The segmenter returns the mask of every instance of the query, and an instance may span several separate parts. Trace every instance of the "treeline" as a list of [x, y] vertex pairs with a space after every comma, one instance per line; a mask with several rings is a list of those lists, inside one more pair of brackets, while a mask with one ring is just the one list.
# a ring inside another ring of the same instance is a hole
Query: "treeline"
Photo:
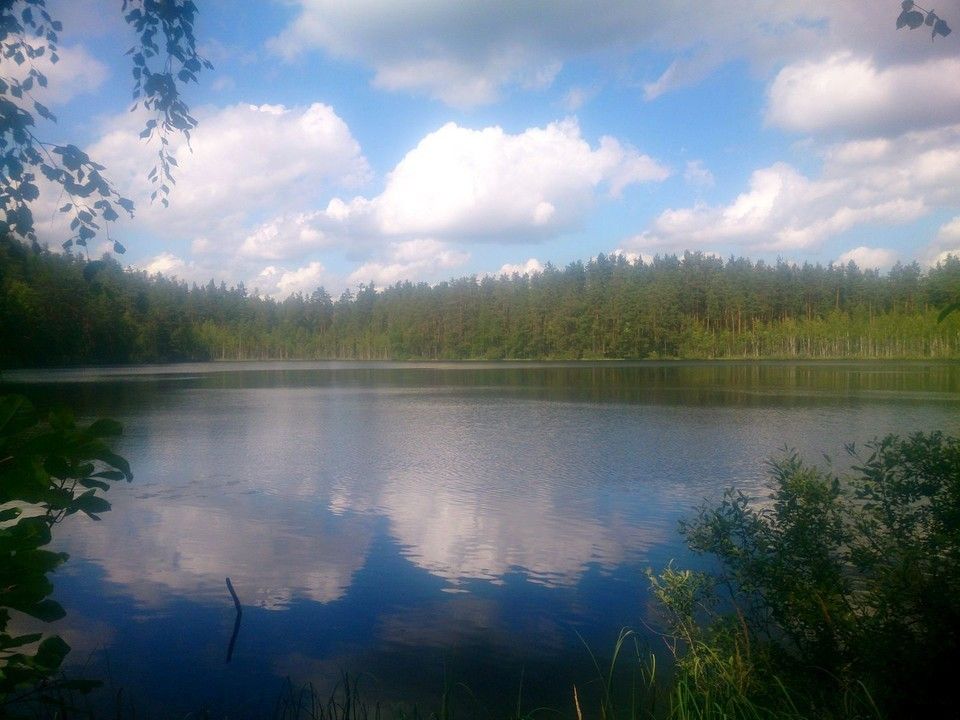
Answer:
[[4, 367], [223, 359], [259, 359], [740, 358], [960, 358], [960, 313], [938, 324], [938, 310], [960, 295], [960, 260], [952, 258], [924, 272], [917, 263], [896, 266], [887, 274], [861, 270], [855, 265], [769, 264], [736, 257], [726, 261], [699, 253], [659, 257], [648, 263], [631, 263], [621, 256], [604, 256], [524, 276], [466, 277], [434, 285], [403, 282], [382, 290], [363, 285], [335, 300], [322, 288], [280, 301], [223, 284], [190, 285], [174, 279], [125, 270], [112, 258], [91, 262], [0, 239], [0, 362]]

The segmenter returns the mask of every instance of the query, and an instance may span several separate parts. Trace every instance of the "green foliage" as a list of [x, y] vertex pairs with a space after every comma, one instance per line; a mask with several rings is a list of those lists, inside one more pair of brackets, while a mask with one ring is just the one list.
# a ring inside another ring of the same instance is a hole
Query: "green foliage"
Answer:
[[[56, 117], [31, 94], [35, 87], [47, 87], [47, 77], [37, 65], [42, 57], [56, 64], [61, 23], [48, 14], [45, 0], [16, 0], [0, 3], [0, 51], [5, 63], [14, 63], [20, 72], [0, 75], [0, 205], [5, 217], [0, 222], [0, 235], [12, 234], [33, 244], [37, 241], [31, 205], [39, 196], [38, 173], [62, 187], [69, 199], [59, 210], [72, 215], [70, 230], [74, 234], [63, 243], [64, 248], [86, 247], [102, 228], [101, 224], [118, 219], [120, 210], [133, 216], [134, 202], [121, 195], [102, 173], [106, 170], [75, 145], [44, 142], [34, 133], [38, 117], [55, 123]], [[133, 56], [134, 97], [153, 113], [140, 137], [147, 139], [159, 138], [158, 163], [149, 174], [156, 187], [153, 197], [160, 195], [164, 206], [173, 180], [171, 168], [177, 163], [168, 149], [170, 134], [181, 133], [187, 137], [196, 124], [182, 98], [178, 83], [195, 82], [202, 67], [213, 67], [196, 53], [193, 25], [197, 10], [192, 0], [123, 0], [121, 7], [126, 22], [135, 30], [138, 43], [127, 52]], [[114, 241], [114, 252], [124, 253], [124, 245]]]
[[46, 576], [66, 560], [66, 555], [47, 550], [53, 526], [66, 516], [80, 512], [95, 520], [111, 506], [97, 493], [108, 489], [111, 482], [133, 479], [128, 463], [110, 450], [108, 440], [121, 434], [121, 426], [113, 420], [98, 420], [86, 426], [78, 424], [68, 411], [52, 412], [43, 420], [25, 397], [0, 395], [0, 715], [8, 704], [48, 685], [70, 648], [57, 636], [43, 638], [40, 634], [13, 636], [8, 632], [12, 610], [49, 623], [63, 616], [63, 608], [49, 597], [54, 587]]
[[771, 464], [772, 495], [763, 503], [730, 489], [717, 506], [705, 506], [682, 529], [692, 550], [715, 556], [720, 568], [715, 577], [669, 569], [652, 579], [656, 596], [666, 610], [682, 679], [693, 679], [697, 687], [775, 702], [779, 694], [821, 714], [842, 717], [876, 713], [873, 702], [889, 717], [944, 716], [953, 703], [950, 675], [960, 657], [960, 441], [937, 432], [906, 437], [889, 436], [868, 445], [865, 460], [851, 448], [856, 465], [844, 476], [804, 464], [794, 453]]
[[222, 283], [190, 286], [172, 279], [125, 271], [110, 257], [91, 262], [29, 248], [14, 240], [0, 237], [0, 367], [225, 359], [481, 359], [716, 358], [947, 358], [960, 356], [960, 314], [937, 323], [937, 312], [960, 292], [960, 259], [951, 257], [925, 272], [916, 264], [895, 266], [886, 276], [849, 265], [837, 266], [770, 264], [734, 258], [725, 261], [696, 252], [632, 263], [617, 255], [527, 275], [459, 279], [434, 285], [398, 283], [379, 292], [370, 284], [335, 301], [322, 287], [308, 296], [296, 294], [280, 301]]
[[896, 21], [897, 30], [907, 26], [910, 30], [919, 28], [925, 25], [931, 28], [931, 38], [936, 39], [937, 35], [945, 37], [950, 34], [951, 30], [945, 21], [937, 16], [935, 12], [925, 10], [916, 5], [913, 0], [904, 0], [901, 4], [902, 10]]

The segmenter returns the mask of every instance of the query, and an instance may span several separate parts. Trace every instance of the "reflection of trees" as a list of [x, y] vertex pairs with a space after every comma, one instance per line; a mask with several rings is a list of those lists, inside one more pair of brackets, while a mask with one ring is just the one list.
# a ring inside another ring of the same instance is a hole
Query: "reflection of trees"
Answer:
[[[49, 623], [65, 615], [62, 607], [49, 597], [54, 589], [47, 576], [67, 559], [67, 555], [45, 549], [52, 539], [51, 529], [63, 518], [80, 511], [97, 521], [100, 513], [110, 510], [110, 504], [96, 493], [109, 489], [109, 482], [133, 479], [128, 463], [111, 451], [106, 439], [120, 435], [121, 425], [111, 420], [99, 420], [87, 426], [78, 425], [67, 411], [53, 412], [43, 421], [29, 402], [20, 396], [0, 396], [0, 711], [11, 703], [34, 698], [39, 690], [49, 686], [70, 648], [59, 636], [44, 637], [39, 633], [14, 636], [9, 631], [12, 610]], [[90, 688], [90, 682], [57, 683], [61, 687]]]

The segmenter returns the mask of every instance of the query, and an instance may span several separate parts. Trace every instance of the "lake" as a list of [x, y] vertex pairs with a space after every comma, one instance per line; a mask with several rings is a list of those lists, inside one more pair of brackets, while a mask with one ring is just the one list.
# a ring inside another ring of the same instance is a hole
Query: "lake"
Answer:
[[[960, 433], [960, 363], [346, 363], [201, 364], [6, 373], [4, 391], [24, 392], [42, 407], [63, 402], [84, 417], [113, 416], [126, 426], [116, 450], [130, 461], [136, 479], [106, 493], [114, 508], [99, 523], [71, 516], [55, 530], [55, 546], [72, 557], [52, 579], [67, 618], [43, 629], [60, 633], [72, 647], [70, 672], [103, 679], [143, 713], [155, 717], [212, 707], [235, 716], [271, 714], [287, 677], [297, 687], [310, 681], [323, 696], [345, 672], [359, 679], [362, 693], [372, 699], [434, 707], [445, 687], [474, 710], [506, 711], [520, 702], [525, 711], [544, 704], [569, 710], [574, 682], [587, 695], [596, 676], [588, 649], [606, 658], [621, 628], [632, 627], [651, 648], [662, 652], [644, 571], [670, 562], [693, 567], [704, 562], [685, 551], [676, 523], [733, 483], [752, 496], [765, 494], [766, 462], [790, 445], [812, 462], [849, 463], [843, 445], [892, 432], [940, 429]], [[236, 612], [224, 581], [229, 575], [245, 609], [231, 662], [225, 662]]]

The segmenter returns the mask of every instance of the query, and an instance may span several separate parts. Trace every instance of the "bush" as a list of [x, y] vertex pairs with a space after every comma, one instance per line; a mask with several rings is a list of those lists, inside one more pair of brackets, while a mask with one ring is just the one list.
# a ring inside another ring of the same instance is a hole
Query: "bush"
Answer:
[[31, 709], [25, 706], [32, 701], [53, 702], [50, 690], [88, 690], [92, 684], [86, 680], [52, 681], [70, 648], [60, 637], [39, 634], [13, 635], [10, 630], [12, 614], [18, 612], [49, 623], [65, 615], [62, 607], [50, 597], [53, 587], [48, 577], [68, 556], [45, 549], [51, 541], [53, 526], [65, 517], [80, 512], [95, 520], [111, 506], [99, 493], [108, 490], [111, 482], [133, 479], [128, 463], [110, 450], [108, 441], [121, 433], [120, 423], [102, 418], [86, 426], [77, 424], [69, 412], [57, 411], [42, 419], [25, 397], [0, 395], [0, 716]]
[[891, 436], [869, 443], [866, 460], [849, 447], [855, 463], [851, 472], [841, 477], [831, 471], [804, 464], [794, 452], [770, 464], [772, 495], [761, 503], [731, 488], [717, 506], [705, 506], [680, 528], [692, 550], [716, 556], [720, 569], [712, 575], [667, 570], [653, 579], [654, 591], [666, 611], [676, 646], [678, 678], [708, 691], [751, 697], [763, 702], [789, 704], [813, 715], [881, 714], [892, 717], [946, 716], [954, 706], [953, 679], [960, 649], [960, 440], [938, 433]]

